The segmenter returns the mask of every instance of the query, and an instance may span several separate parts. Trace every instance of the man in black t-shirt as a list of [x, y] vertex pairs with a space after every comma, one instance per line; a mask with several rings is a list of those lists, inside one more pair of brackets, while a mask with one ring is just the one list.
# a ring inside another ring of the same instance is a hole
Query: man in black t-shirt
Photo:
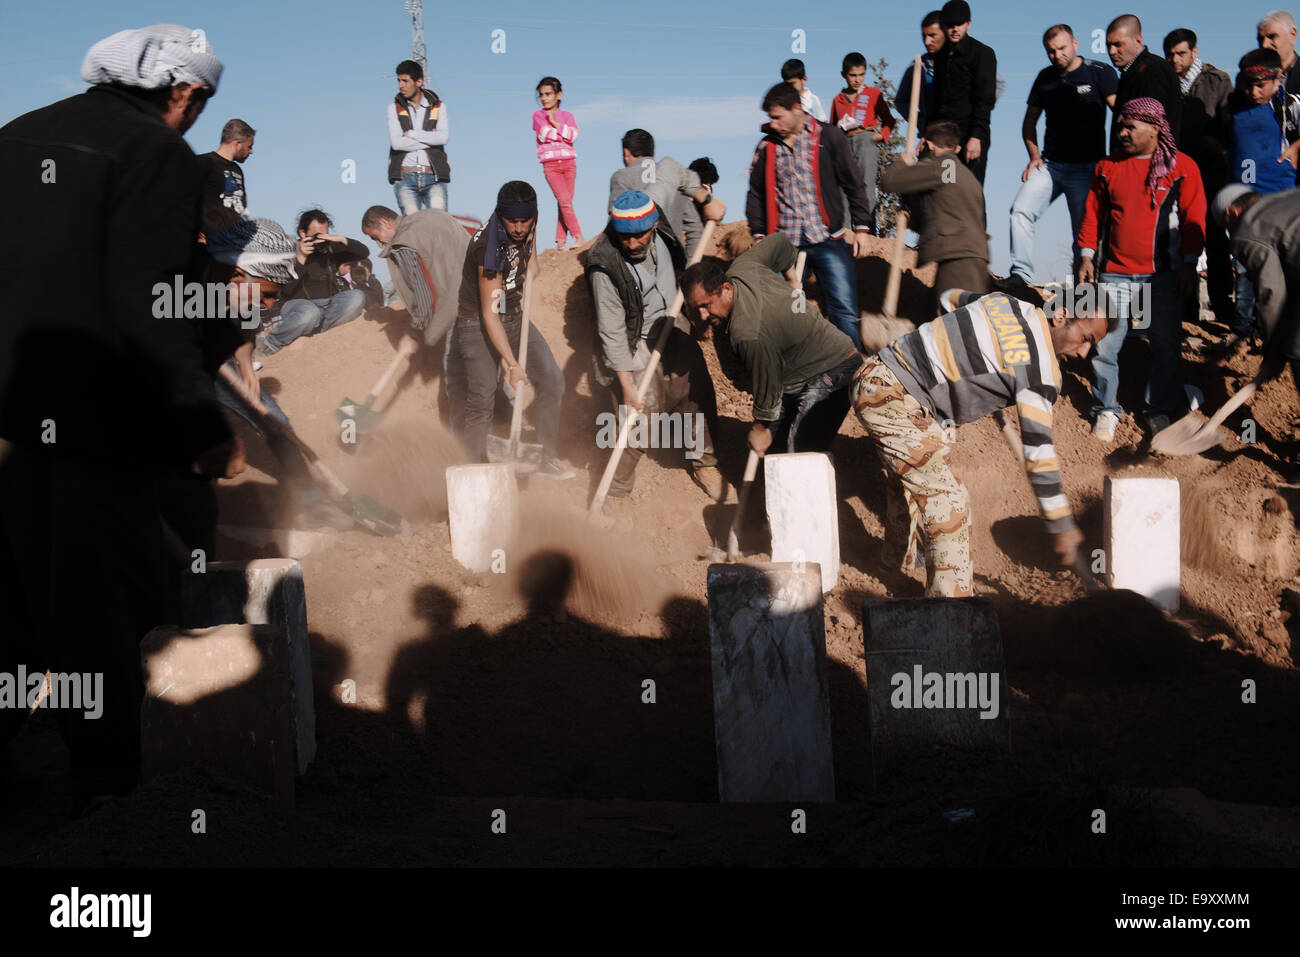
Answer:
[[[1077, 239], [1096, 162], [1106, 155], [1106, 130], [1107, 108], [1115, 102], [1118, 75], [1109, 65], [1086, 59], [1078, 55], [1078, 41], [1067, 24], [1057, 24], [1047, 29], [1042, 40], [1051, 65], [1040, 72], [1031, 87], [1021, 131], [1030, 160], [1022, 175], [1022, 184], [1011, 209], [1010, 236], [1012, 277], [1026, 285], [1032, 280], [1035, 225], [1058, 196], [1065, 194], [1072, 224], [1073, 276], [1080, 265]], [[1044, 146], [1040, 152], [1037, 140], [1037, 120], [1045, 111], [1047, 116]]]
[[477, 231], [466, 251], [459, 295], [458, 314], [448, 340], [446, 363], [453, 429], [475, 463], [486, 461], [487, 436], [492, 422], [500, 366], [512, 391], [527, 386], [534, 388], [537, 437], [542, 446], [542, 462], [535, 474], [548, 479], [571, 479], [575, 473], [557, 461], [557, 442], [564, 377], [538, 327], [530, 327], [524, 373], [519, 357], [525, 275], [536, 274], [535, 235], [537, 220], [537, 201], [534, 187], [522, 181], [510, 181], [499, 190], [496, 207], [488, 223]]
[[198, 157], [203, 173], [203, 208], [222, 207], [241, 215], [246, 214], [248, 202], [243, 172], [240, 165], [252, 155], [255, 135], [255, 130], [241, 119], [232, 119], [223, 126], [221, 144], [217, 150]]

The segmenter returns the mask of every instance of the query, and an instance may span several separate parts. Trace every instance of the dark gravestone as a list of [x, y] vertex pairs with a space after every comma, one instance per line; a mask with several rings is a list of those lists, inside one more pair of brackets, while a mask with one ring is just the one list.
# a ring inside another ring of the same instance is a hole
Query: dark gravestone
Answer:
[[708, 568], [707, 583], [719, 792], [721, 802], [829, 802], [835, 799], [820, 566], [816, 563], [777, 563], [749, 565], [713, 564]]
[[1008, 688], [996, 612], [985, 598], [868, 599], [862, 606], [873, 773], [876, 777], [905, 759], [949, 748], [960, 750], [1006, 749], [1008, 742]]

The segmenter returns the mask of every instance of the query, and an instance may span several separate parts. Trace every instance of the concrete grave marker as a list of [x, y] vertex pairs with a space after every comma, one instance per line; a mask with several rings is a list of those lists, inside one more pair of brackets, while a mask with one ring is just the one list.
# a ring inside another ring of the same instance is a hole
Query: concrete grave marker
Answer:
[[486, 572], [491, 569], [494, 551], [509, 549], [517, 532], [519, 516], [518, 490], [514, 466], [510, 463], [452, 466], [446, 469], [449, 521], [453, 557], [464, 567], [474, 572]]
[[1008, 686], [997, 618], [992, 604], [985, 599], [912, 598], [866, 600], [862, 606], [873, 773], [876, 777], [910, 757], [946, 747], [968, 750], [987, 748], [1005, 749], [1008, 744]]
[[1176, 612], [1180, 604], [1180, 490], [1177, 478], [1111, 477], [1105, 479], [1103, 510], [1103, 534], [1107, 560], [1106, 570], [1110, 587], [1130, 589], [1140, 594], [1165, 611]]
[[835, 473], [829, 458], [821, 453], [768, 454], [764, 459], [766, 506], [772, 537], [772, 561], [777, 562], [794, 562], [800, 559], [820, 563], [823, 593], [831, 591], [839, 579], [840, 551]]
[[833, 801], [835, 797], [820, 568], [811, 561], [798, 573], [791, 564], [713, 564], [708, 567], [707, 585], [719, 792], [721, 802]]
[[225, 624], [269, 624], [278, 627], [287, 643], [294, 736], [295, 766], [299, 775], [305, 773], [316, 752], [313, 681], [302, 570], [298, 560], [285, 558], [255, 560], [247, 563], [231, 562], [210, 562], [203, 574], [186, 574], [182, 580], [182, 620], [188, 628], [201, 628]]
[[193, 766], [246, 783], [274, 795], [281, 806], [292, 807], [294, 783], [293, 739], [288, 646], [279, 628], [268, 625], [227, 624], [205, 629], [155, 628], [141, 641], [140, 652], [146, 690], [141, 709], [142, 770], [145, 780]]

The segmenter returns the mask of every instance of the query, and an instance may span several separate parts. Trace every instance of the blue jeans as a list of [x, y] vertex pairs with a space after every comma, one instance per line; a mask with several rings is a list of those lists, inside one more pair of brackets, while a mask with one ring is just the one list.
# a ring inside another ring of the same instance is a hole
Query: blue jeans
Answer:
[[352, 289], [336, 293], [331, 299], [294, 299], [284, 303], [279, 316], [267, 329], [257, 350], [259, 356], [274, 354], [301, 336], [310, 336], [349, 322], [361, 315], [365, 307], [365, 294], [362, 290]]
[[422, 209], [438, 209], [446, 211], [448, 207], [448, 192], [447, 183], [438, 181], [434, 173], [405, 172], [394, 187], [397, 202], [402, 215], [408, 215]]
[[[449, 344], [444, 356], [452, 429], [474, 462], [485, 462], [488, 431], [492, 423], [498, 384], [499, 356], [489, 340], [480, 318], [459, 316], [448, 334]], [[565, 385], [563, 375], [539, 329], [534, 326], [530, 328], [525, 364], [527, 376], [535, 390], [536, 431], [545, 460], [556, 457], [561, 403]], [[523, 316], [505, 316], [501, 321], [513, 351], [518, 355]]]
[[1032, 279], [1033, 267], [1034, 235], [1038, 221], [1057, 198], [1064, 193], [1072, 225], [1073, 275], [1077, 275], [1079, 264], [1079, 252], [1077, 237], [1083, 219], [1087, 195], [1092, 181], [1095, 163], [1057, 163], [1045, 160], [1045, 166], [1034, 170], [1019, 189], [1010, 211], [1010, 245], [1011, 273], [1020, 277], [1027, 283]]
[[855, 348], [861, 351], [862, 346], [859, 330], [858, 295], [855, 265], [851, 249], [841, 238], [830, 238], [820, 243], [800, 246], [799, 250], [808, 254], [804, 274], [810, 266], [815, 273], [824, 295], [825, 309], [829, 319], [852, 340]]
[[[282, 478], [300, 480], [309, 475], [307, 465], [297, 447], [280, 432], [263, 428], [260, 415], [219, 375], [215, 378], [215, 390], [217, 401], [246, 421], [256, 434], [266, 442], [269, 449], [284, 470]], [[287, 428], [292, 428], [289, 420], [274, 398], [263, 388], [260, 393], [260, 401], [271, 417]], [[238, 367], [231, 358], [225, 364], [238, 374]]]
[[1254, 336], [1256, 323], [1254, 312], [1255, 298], [1255, 287], [1246, 270], [1240, 263], [1233, 262], [1236, 275], [1235, 298], [1235, 309], [1232, 317], [1231, 332], [1243, 337]]
[[1103, 337], [1096, 345], [1092, 359], [1094, 404], [1091, 409], [1093, 419], [1103, 410], [1123, 415], [1117, 399], [1119, 380], [1118, 357], [1129, 331], [1148, 337], [1152, 351], [1151, 367], [1145, 392], [1144, 415], [1173, 414], [1182, 407], [1183, 397], [1180, 353], [1182, 333], [1181, 302], [1176, 291], [1176, 271], [1167, 271], [1155, 274], [1137, 275], [1102, 273], [1099, 278], [1112, 298], [1115, 313], [1122, 320], [1116, 330]]

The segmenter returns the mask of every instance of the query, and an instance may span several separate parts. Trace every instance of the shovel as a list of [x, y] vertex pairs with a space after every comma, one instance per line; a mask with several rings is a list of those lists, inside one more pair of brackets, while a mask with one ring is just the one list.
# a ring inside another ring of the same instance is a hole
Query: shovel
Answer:
[[1151, 443], [1152, 451], [1171, 456], [1197, 454], [1219, 445], [1227, 437], [1227, 433], [1220, 430], [1221, 423], [1232, 413], [1253, 397], [1262, 378], [1258, 374], [1253, 380], [1231, 397], [1217, 413], [1207, 422], [1202, 422], [1202, 418], [1194, 412], [1183, 417], [1154, 436]]
[[409, 361], [409, 356], [399, 353], [390, 363], [368, 394], [364, 402], [360, 403], [345, 396], [334, 412], [340, 424], [352, 420], [358, 433], [363, 433], [376, 427], [382, 419], [383, 413], [375, 410], [373, 406], [392, 381], [400, 376]]
[[317, 455], [293, 430], [270, 415], [258, 396], [249, 391], [242, 378], [224, 363], [220, 369], [222, 375], [233, 389], [260, 415], [263, 427], [280, 433], [296, 447], [306, 460], [309, 469], [320, 484], [351, 516], [356, 523], [380, 536], [405, 536], [410, 534], [410, 524], [397, 513], [368, 496], [357, 496], [321, 461]]
[[[490, 462], [499, 463], [505, 462], [514, 464], [516, 472], [526, 474], [536, 471], [542, 461], [542, 448], [540, 444], [524, 443], [520, 441], [525, 386], [521, 385], [515, 388], [510, 432], [508, 440], [489, 434], [487, 438], [487, 454]], [[527, 346], [529, 333], [532, 286], [531, 280], [525, 277], [522, 325], [520, 336], [519, 363], [522, 372], [526, 374]]]
[[[637, 388], [638, 402], [644, 402], [670, 333], [684, 302], [684, 294], [679, 288], [669, 309], [659, 336]], [[601, 512], [621, 456], [626, 447], [635, 415], [631, 414], [624, 417], [617, 441], [589, 507], [590, 515], [595, 516]], [[705, 224], [702, 235], [688, 264], [693, 265], [699, 261], [709, 246], [716, 223], [709, 219]]]

